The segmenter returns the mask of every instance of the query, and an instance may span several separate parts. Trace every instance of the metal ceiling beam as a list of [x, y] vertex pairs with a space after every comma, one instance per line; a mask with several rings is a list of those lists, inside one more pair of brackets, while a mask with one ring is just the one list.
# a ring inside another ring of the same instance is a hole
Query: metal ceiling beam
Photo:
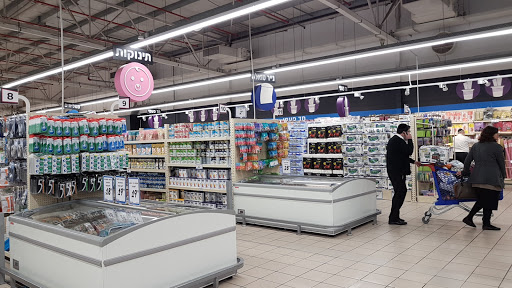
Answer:
[[398, 40], [370, 22], [363, 18], [346, 6], [341, 4], [334, 0], [316, 0], [327, 6], [341, 14], [367, 30], [373, 34], [377, 37], [391, 44], [399, 42]]

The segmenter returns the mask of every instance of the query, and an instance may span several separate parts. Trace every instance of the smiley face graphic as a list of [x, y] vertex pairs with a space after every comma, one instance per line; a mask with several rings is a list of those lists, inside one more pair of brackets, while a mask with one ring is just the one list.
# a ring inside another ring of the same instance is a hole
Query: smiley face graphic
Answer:
[[131, 99], [136, 102], [146, 100], [151, 94], [153, 90], [154, 86], [153, 77], [151, 73], [147, 67], [141, 64], [137, 63], [131, 63], [120, 67], [116, 73], [115, 80], [115, 86], [120, 96], [127, 97]]

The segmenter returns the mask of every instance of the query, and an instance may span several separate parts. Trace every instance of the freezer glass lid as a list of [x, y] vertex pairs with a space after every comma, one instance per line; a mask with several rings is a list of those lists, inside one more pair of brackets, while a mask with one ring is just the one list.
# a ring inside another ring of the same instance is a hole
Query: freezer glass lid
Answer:
[[333, 180], [321, 178], [309, 177], [290, 177], [268, 176], [255, 176], [241, 182], [250, 183], [264, 184], [277, 185], [283, 185], [303, 187], [314, 187], [329, 188], [333, 188], [345, 182], [345, 180]]
[[106, 237], [120, 231], [130, 227], [157, 219], [169, 216], [169, 214], [155, 211], [139, 209], [134, 209], [112, 206], [96, 205], [70, 202], [57, 205], [31, 213], [22, 213], [25, 217], [41, 223], [49, 224], [84, 233], [102, 237]]

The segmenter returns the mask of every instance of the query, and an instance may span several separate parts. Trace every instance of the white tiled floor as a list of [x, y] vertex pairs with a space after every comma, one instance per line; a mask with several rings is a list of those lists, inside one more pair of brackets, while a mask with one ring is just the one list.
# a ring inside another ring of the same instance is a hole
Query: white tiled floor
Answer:
[[467, 212], [457, 208], [438, 216], [433, 216], [429, 224], [423, 224], [421, 219], [430, 205], [422, 203], [405, 203], [400, 216], [410, 223], [405, 226], [391, 226], [386, 224], [391, 202], [384, 200], [378, 201], [378, 208], [384, 212], [378, 218], [378, 225], [367, 224], [353, 230], [353, 235], [348, 237], [345, 233], [335, 237], [323, 236], [306, 233], [298, 236], [292, 231], [255, 226], [237, 227], [238, 255], [245, 259], [245, 265], [236, 276], [221, 283], [221, 287], [230, 288], [246, 287], [250, 288], [295, 287], [299, 288], [362, 287], [366, 288], [381, 287], [412, 288], [420, 287], [431, 288], [435, 287], [448, 288], [456, 287], [469, 288], [482, 288], [495, 287], [512, 288], [512, 228], [512, 189], [509, 188], [493, 218], [492, 223], [502, 228], [500, 232], [481, 230], [481, 219], [475, 218], [476, 228], [467, 227], [461, 221]]

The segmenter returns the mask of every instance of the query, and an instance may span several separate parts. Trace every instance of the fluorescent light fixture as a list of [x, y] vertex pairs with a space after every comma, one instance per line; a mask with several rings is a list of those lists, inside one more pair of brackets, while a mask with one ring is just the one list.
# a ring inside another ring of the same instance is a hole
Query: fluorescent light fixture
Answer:
[[484, 38], [508, 35], [512, 34], [512, 29], [506, 29], [497, 31], [477, 33], [458, 37], [451, 37], [446, 39], [435, 41], [431, 41], [424, 43], [405, 45], [400, 47], [385, 49], [359, 54], [333, 58], [315, 61], [272, 69], [264, 71], [264, 73], [268, 74], [300, 69], [322, 65], [335, 63], [358, 59], [394, 53], [410, 50], [412, 50], [440, 45], [448, 43], [465, 41]]
[[64, 71], [70, 70], [82, 66], [92, 63], [108, 58], [113, 57], [113, 52], [111, 51], [109, 52], [103, 53], [80, 61], [74, 62], [64, 66]]
[[249, 4], [243, 7], [238, 8], [221, 14], [210, 17], [199, 23], [193, 23], [169, 32], [157, 36], [151, 37], [131, 45], [130, 48], [138, 48], [179, 36], [187, 33], [197, 31], [209, 26], [210, 26], [226, 21], [252, 13], [258, 11], [266, 9], [266, 8], [290, 1], [292, 0], [271, 0], [267, 1], [260, 1], [254, 4]]
[[189, 88], [202, 86], [234, 80], [246, 78], [250, 78], [252, 74], [248, 73], [244, 73], [244, 74], [237, 75], [209, 80], [198, 82], [173, 86], [170, 87], [157, 89], [153, 91], [153, 94], [156, 94], [171, 91], [179, 90]]
[[61, 107], [54, 107], [56, 108], [51, 108], [43, 110], [36, 111], [33, 113], [45, 113], [54, 111], [58, 111], [62, 109]]
[[[4, 88], [9, 88], [17, 86], [29, 82], [49, 76], [55, 74], [62, 72], [62, 68], [56, 68], [51, 70], [33, 75], [13, 82], [8, 83], [2, 86]], [[75, 62], [64, 66], [64, 71], [70, 70], [75, 68], [99, 61], [113, 56], [113, 52], [107, 52], [99, 55], [93, 56], [80, 61]]]
[[276, 92], [281, 92], [293, 90], [304, 89], [332, 85], [365, 81], [387, 78], [398, 77], [408, 75], [430, 73], [449, 70], [456, 69], [460, 69], [481, 66], [497, 64], [501, 64], [509, 62], [512, 62], [512, 56], [507, 58], [503, 58], [459, 64], [441, 66], [416, 70], [411, 70], [393, 73], [366, 76], [337, 80], [294, 86], [279, 88], [275, 89]]
[[85, 106], [98, 104], [110, 102], [115, 101], [119, 99], [118, 97], [112, 97], [114, 98], [109, 98], [97, 100], [83, 103], [78, 103], [82, 106]]

